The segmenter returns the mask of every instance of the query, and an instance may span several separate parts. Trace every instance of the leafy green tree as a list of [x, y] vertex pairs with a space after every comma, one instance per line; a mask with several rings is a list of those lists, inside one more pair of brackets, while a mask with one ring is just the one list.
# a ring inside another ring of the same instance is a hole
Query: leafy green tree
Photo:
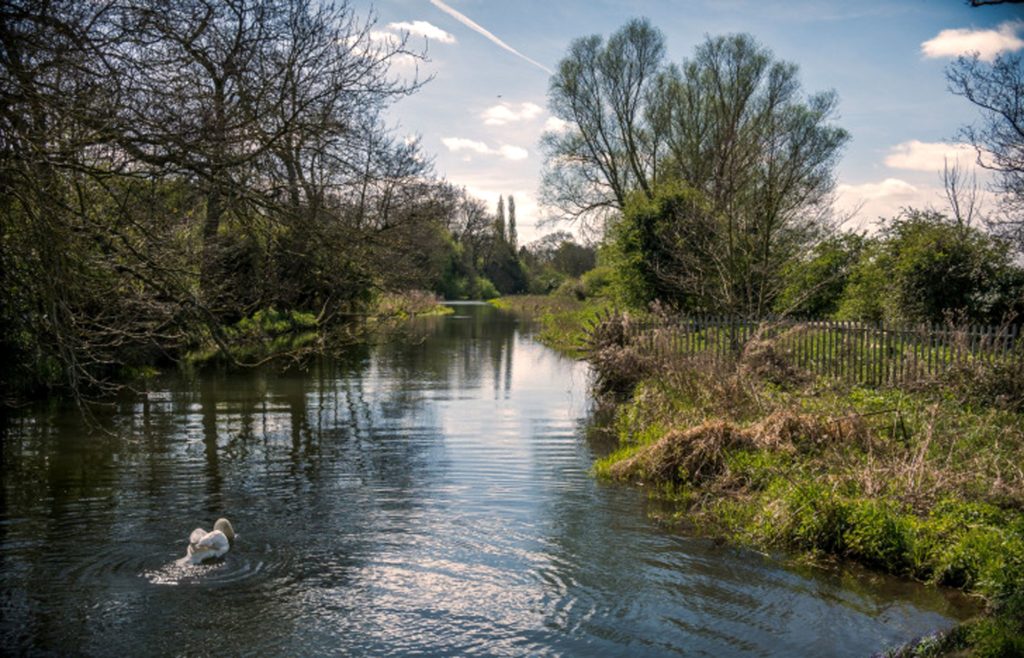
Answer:
[[581, 245], [572, 240], [565, 240], [555, 248], [550, 260], [551, 266], [557, 271], [571, 277], [579, 277], [596, 267], [596, 251], [591, 247]]
[[[568, 131], [546, 135], [547, 172], [543, 186], [546, 200], [571, 218], [597, 216], [609, 228], [608, 239], [623, 242], [612, 250], [625, 266], [622, 289], [633, 302], [654, 297], [677, 305], [757, 315], [770, 311], [782, 285], [781, 270], [788, 261], [807, 250], [825, 231], [830, 214], [835, 164], [849, 135], [831, 123], [838, 100], [833, 92], [804, 95], [795, 65], [777, 60], [748, 34], [709, 38], [682, 65], [663, 66], [664, 46], [660, 33], [644, 21], [631, 21], [604, 42], [598, 35], [574, 41], [552, 79], [549, 97], [553, 113], [568, 123]], [[691, 220], [694, 226], [671, 226]]]
[[566, 279], [578, 277], [595, 267], [596, 261], [596, 251], [594, 247], [577, 243], [572, 234], [561, 230], [547, 235], [519, 249], [519, 257], [527, 273], [529, 291], [544, 295], [559, 287]]
[[851, 274], [870, 241], [862, 235], [854, 233], [842, 233], [826, 239], [815, 245], [807, 255], [787, 262], [782, 271], [784, 286], [774, 304], [775, 313], [813, 318], [824, 318], [833, 316], [839, 309], [840, 302], [850, 280]]
[[949, 319], [982, 323], [999, 323], [1008, 316], [1024, 311], [1024, 272], [1014, 261], [1008, 244], [977, 229], [960, 224], [937, 212], [910, 209], [886, 224], [876, 243], [863, 250], [860, 260], [852, 272], [838, 312], [839, 317], [897, 322], [943, 322]]

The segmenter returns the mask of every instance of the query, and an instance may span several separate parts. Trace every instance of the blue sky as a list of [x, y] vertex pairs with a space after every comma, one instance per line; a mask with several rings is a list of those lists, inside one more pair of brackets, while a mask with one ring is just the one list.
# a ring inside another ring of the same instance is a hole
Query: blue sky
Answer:
[[[853, 135], [838, 168], [838, 211], [861, 207], [855, 223], [864, 226], [907, 205], [943, 207], [940, 177], [944, 154], [972, 164], [974, 153], [957, 148], [956, 137], [959, 127], [979, 118], [973, 105], [947, 92], [944, 69], [955, 53], [978, 49], [984, 57], [1024, 47], [1024, 4], [971, 9], [961, 0], [778, 0], [516, 0], [380, 0], [374, 4], [354, 2], [357, 12], [375, 12], [378, 32], [409, 33], [410, 46], [425, 47], [430, 61], [420, 65], [420, 74], [435, 76], [421, 91], [391, 108], [390, 121], [402, 135], [420, 135], [424, 152], [433, 156], [437, 173], [495, 205], [499, 194], [515, 195], [521, 244], [566, 226], [536, 226], [547, 213], [536, 204], [543, 156], [538, 141], [549, 122], [546, 97], [550, 69], [554, 69], [574, 38], [591, 34], [608, 35], [634, 16], [648, 17], [665, 35], [671, 61], [688, 58], [705, 36], [747, 31], [781, 58], [798, 64], [806, 92], [835, 89], [840, 98], [838, 123]], [[395, 71], [407, 76], [413, 69], [400, 62]]]

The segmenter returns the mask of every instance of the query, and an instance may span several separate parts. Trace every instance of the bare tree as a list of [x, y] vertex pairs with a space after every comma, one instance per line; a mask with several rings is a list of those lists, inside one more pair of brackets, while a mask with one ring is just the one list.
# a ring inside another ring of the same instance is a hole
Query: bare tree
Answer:
[[638, 19], [629, 22], [606, 41], [596, 35], [575, 40], [550, 81], [549, 104], [553, 114], [567, 123], [568, 131], [545, 134], [546, 167], [543, 182], [543, 200], [568, 218], [601, 220], [624, 207], [628, 195], [636, 188], [649, 194], [656, 182], [660, 140], [645, 117], [656, 75], [661, 68], [665, 48], [662, 34], [647, 21]]
[[968, 176], [956, 160], [951, 166], [946, 158], [942, 175], [943, 188], [954, 220], [958, 226], [967, 228], [971, 227], [976, 217], [981, 215], [981, 207], [978, 195], [978, 187], [976, 175], [972, 172]]
[[[388, 134], [380, 113], [392, 101], [415, 90], [419, 82], [395, 78], [388, 67], [398, 57], [413, 57], [401, 39], [380, 43], [371, 38], [372, 21], [360, 20], [345, 3], [335, 6], [299, 0], [134, 0], [130, 1], [14, 0], [0, 5], [0, 192], [0, 278], [0, 320], [3, 324], [4, 387], [16, 380], [62, 385], [77, 393], [113, 388], [125, 367], [179, 355], [183, 349], [212, 340], [230, 355], [223, 323], [259, 305], [285, 299], [298, 305], [365, 299], [387, 266], [381, 251], [415, 239], [415, 225], [432, 220], [410, 210], [410, 200], [429, 168], [415, 146], [398, 142]], [[273, 265], [275, 260], [299, 264], [289, 271]]]
[[1015, 240], [1020, 248], [1024, 248], [1024, 59], [1019, 54], [1003, 53], [990, 64], [981, 61], [978, 55], [959, 57], [947, 70], [947, 78], [951, 92], [968, 100], [982, 111], [980, 123], [962, 128], [961, 135], [976, 149], [978, 165], [997, 173], [993, 191], [1001, 196], [1002, 217], [995, 220], [994, 228]]

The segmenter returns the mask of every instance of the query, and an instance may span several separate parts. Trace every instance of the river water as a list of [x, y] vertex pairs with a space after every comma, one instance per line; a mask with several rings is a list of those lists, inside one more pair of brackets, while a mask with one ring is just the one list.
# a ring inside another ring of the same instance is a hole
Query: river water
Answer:
[[[781, 560], [673, 533], [648, 520], [642, 491], [593, 481], [587, 470], [603, 447], [588, 434], [587, 367], [542, 347], [512, 319], [484, 305], [456, 305], [456, 315], [422, 320], [401, 340], [361, 349], [346, 361], [324, 361], [282, 373], [272, 369], [163, 378], [140, 400], [122, 404], [91, 426], [75, 410], [54, 406], [23, 411], [3, 419], [2, 504], [0, 508], [0, 653], [106, 655], [472, 655], [663, 656], [793, 655], [862, 656], [952, 623], [971, 611], [950, 594], [858, 571], [795, 570]], [[218, 516], [229, 516], [240, 536], [221, 563], [191, 568], [176, 566], [194, 526], [209, 528]]]

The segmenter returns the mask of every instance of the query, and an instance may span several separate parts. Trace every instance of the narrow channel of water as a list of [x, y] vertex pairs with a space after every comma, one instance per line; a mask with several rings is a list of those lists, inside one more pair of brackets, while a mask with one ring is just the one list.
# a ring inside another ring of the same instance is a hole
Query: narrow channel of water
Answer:
[[[426, 319], [402, 342], [367, 348], [347, 362], [320, 362], [301, 372], [254, 371], [165, 378], [141, 401], [116, 409], [103, 431], [85, 426], [76, 410], [29, 410], [4, 419], [0, 513], [0, 652], [106, 655], [226, 654], [231, 655], [805, 655], [862, 656], [954, 622], [969, 611], [947, 593], [861, 572], [795, 571], [768, 557], [665, 531], [646, 519], [642, 492], [596, 482], [588, 474], [595, 453], [585, 434], [589, 410], [586, 366], [557, 355], [524, 335], [515, 321], [483, 305], [458, 305], [454, 316]], [[210, 527], [221, 514], [230, 517], [240, 537], [222, 563], [196, 568], [175, 567], [194, 526]]]

